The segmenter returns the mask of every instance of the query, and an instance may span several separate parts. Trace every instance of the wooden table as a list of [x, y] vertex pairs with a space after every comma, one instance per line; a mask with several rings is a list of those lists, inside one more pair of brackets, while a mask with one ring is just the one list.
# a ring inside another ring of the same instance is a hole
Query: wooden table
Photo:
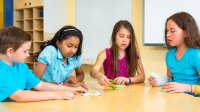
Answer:
[[70, 100], [56, 100], [36, 102], [25, 103], [7, 102], [0, 103], [0, 112], [200, 112], [200, 98], [191, 96], [183, 93], [171, 94], [167, 94], [169, 93], [162, 92], [160, 87], [152, 88], [148, 86], [145, 86], [145, 84], [141, 84], [131, 85], [119, 90], [114, 90], [107, 88], [103, 88], [97, 85], [96, 81], [89, 81], [85, 84], [90, 88], [90, 92], [94, 91], [98, 91], [103, 92], [103, 96], [85, 96], [77, 95], [76, 99]]

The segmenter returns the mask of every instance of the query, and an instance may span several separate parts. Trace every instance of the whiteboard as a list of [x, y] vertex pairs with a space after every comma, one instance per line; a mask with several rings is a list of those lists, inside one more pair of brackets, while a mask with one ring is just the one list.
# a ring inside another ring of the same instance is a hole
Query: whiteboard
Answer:
[[131, 22], [131, 0], [76, 0], [76, 25], [82, 32], [84, 37], [83, 42], [83, 52], [82, 56], [84, 60], [88, 60], [93, 63], [96, 59], [97, 56], [99, 52], [106, 48], [110, 47], [110, 42], [112, 31], [113, 28], [115, 23], [120, 20], [127, 20]]
[[44, 32], [47, 33], [55, 33], [60, 29], [67, 24], [67, 11], [66, 4], [67, 4], [66, 0], [44, 0]]
[[195, 19], [199, 27], [200, 21], [200, 0], [143, 0], [144, 13], [143, 14], [143, 44], [146, 45], [164, 45], [165, 43], [164, 38], [164, 34], [165, 22], [167, 18], [173, 14], [178, 12], [183, 11], [190, 13]]

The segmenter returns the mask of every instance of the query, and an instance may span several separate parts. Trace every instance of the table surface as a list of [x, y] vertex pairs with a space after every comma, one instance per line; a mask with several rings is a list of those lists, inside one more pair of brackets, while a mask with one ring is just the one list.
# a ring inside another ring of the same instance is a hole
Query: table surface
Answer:
[[22, 103], [10, 102], [4, 102], [0, 103], [0, 112], [200, 112], [200, 98], [196, 97], [183, 93], [169, 94], [165, 92], [162, 92], [160, 87], [151, 88], [151, 87], [145, 85], [144, 83], [131, 85], [119, 90], [114, 90], [110, 88], [104, 88], [99, 86], [96, 81], [89, 81], [85, 84], [90, 88], [89, 92], [101, 92], [104, 94], [101, 96], [85, 96], [77, 95], [75, 99], [71, 100], [55, 100], [35, 102]]

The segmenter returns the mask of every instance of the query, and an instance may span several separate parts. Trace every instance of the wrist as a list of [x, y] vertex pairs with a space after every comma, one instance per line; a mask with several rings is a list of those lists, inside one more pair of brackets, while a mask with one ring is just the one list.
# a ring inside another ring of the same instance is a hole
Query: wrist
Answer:
[[192, 85], [186, 85], [186, 89], [185, 92], [189, 92], [192, 93]]
[[128, 79], [128, 84], [129, 86], [132, 82], [130, 76]]

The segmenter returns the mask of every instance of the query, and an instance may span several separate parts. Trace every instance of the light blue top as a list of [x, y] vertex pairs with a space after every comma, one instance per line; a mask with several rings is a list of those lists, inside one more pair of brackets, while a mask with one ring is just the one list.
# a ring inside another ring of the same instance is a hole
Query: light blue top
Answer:
[[40, 81], [35, 74], [32, 73], [29, 69], [26, 64], [15, 64], [12, 66], [10, 66], [5, 63], [1, 60], [0, 61], [0, 101], [2, 101], [4, 100], [14, 93], [18, 90], [29, 90], [33, 88], [40, 83]]
[[56, 49], [54, 46], [50, 45], [46, 47], [45, 47], [38, 57], [38, 61], [44, 64], [47, 64], [47, 68], [46, 68], [45, 72], [42, 77], [42, 80], [48, 82], [61, 83], [68, 79], [71, 74], [75, 68], [79, 68], [81, 65], [80, 57], [79, 57], [76, 59], [75, 57], [69, 58], [68, 59], [68, 64], [65, 64], [63, 58], [63, 57], [59, 49]]
[[172, 48], [174, 49], [169, 50], [166, 55], [166, 62], [167, 66], [172, 74], [173, 78], [172, 81], [181, 83], [190, 84], [200, 84], [200, 77], [198, 73], [198, 72], [200, 69], [200, 49], [188, 48], [184, 55], [183, 56], [180, 60], [177, 60], [176, 55], [175, 57], [176, 52], [176, 48]]

